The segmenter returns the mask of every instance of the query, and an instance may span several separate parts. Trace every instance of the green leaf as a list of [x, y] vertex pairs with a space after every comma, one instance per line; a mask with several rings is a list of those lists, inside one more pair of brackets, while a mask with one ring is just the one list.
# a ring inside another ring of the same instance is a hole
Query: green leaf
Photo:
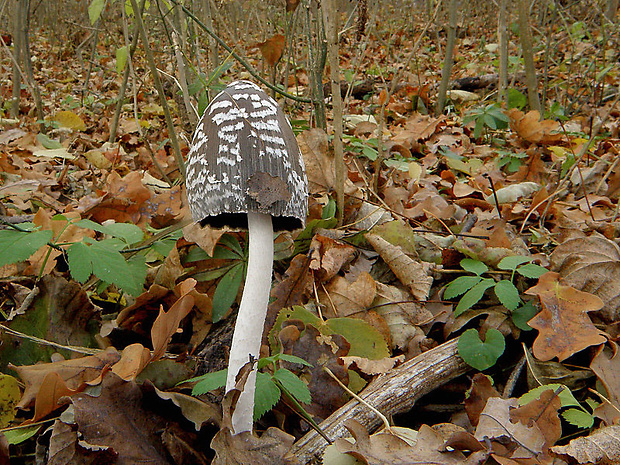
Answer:
[[121, 74], [125, 68], [126, 64], [127, 64], [128, 52], [127, 46], [126, 45], [117, 49], [115, 54], [116, 56], [116, 69], [117, 73]]
[[278, 359], [286, 361], [292, 363], [304, 365], [310, 367], [314, 366], [305, 360], [299, 357], [287, 354], [277, 354], [276, 356]]
[[563, 408], [568, 407], [580, 407], [580, 405], [568, 387], [564, 385], [556, 383], [535, 387], [523, 395], [519, 399], [519, 405], [524, 405], [540, 397], [541, 393], [545, 390], [559, 391], [558, 394]]
[[254, 420], [258, 420], [267, 412], [273, 408], [280, 398], [281, 392], [276, 383], [272, 380], [272, 376], [266, 373], [258, 372], [256, 377], [255, 402], [253, 416], [254, 414]]
[[563, 418], [569, 423], [580, 428], [591, 428], [594, 424], [594, 419], [593, 415], [583, 410], [572, 408], [561, 413], [562, 418]]
[[92, 264], [89, 247], [81, 241], [80, 243], [76, 243], [67, 248], [67, 253], [68, 265], [72, 278], [81, 283], [86, 282], [93, 272]]
[[[364, 357], [372, 360], [376, 360], [391, 356], [386, 342], [382, 334], [364, 320], [353, 318], [342, 317], [328, 319], [325, 326], [335, 333], [343, 336], [351, 346], [347, 355]], [[316, 327], [321, 333], [325, 334], [324, 330], [319, 326]]]
[[504, 258], [498, 263], [497, 268], [501, 270], [505, 270], [514, 271], [520, 264], [531, 262], [533, 258], [525, 256], [516, 255], [514, 256], [509, 256]]
[[191, 382], [198, 381], [198, 383], [193, 387], [192, 391], [192, 395], [196, 396], [201, 395], [206, 393], [220, 388], [226, 386], [227, 374], [227, 369], [216, 371], [217, 372], [208, 373], [199, 377], [193, 378], [184, 382]]
[[527, 97], [516, 89], [511, 87], [507, 92], [507, 101], [509, 109], [516, 108], [520, 109], [524, 108], [527, 104]]
[[144, 233], [142, 229], [135, 224], [127, 223], [113, 223], [102, 225], [87, 219], [83, 219], [74, 224], [80, 227], [87, 228], [108, 235], [122, 239], [126, 244], [131, 245], [140, 242], [144, 237]]
[[488, 271], [488, 267], [482, 262], [477, 260], [467, 258], [462, 260], [461, 260], [460, 264], [463, 269], [467, 271], [471, 272], [479, 276]]
[[447, 285], [444, 292], [443, 297], [446, 299], [451, 299], [465, 293], [482, 280], [482, 278], [478, 276], [462, 276], [457, 278]]
[[27, 232], [23, 232], [11, 229], [0, 230], [0, 266], [2, 266], [26, 260], [40, 248], [44, 246], [52, 239], [53, 235], [52, 231], [46, 230]]
[[494, 365], [505, 349], [505, 339], [501, 332], [492, 328], [487, 330], [484, 343], [480, 338], [477, 330], [472, 328], [467, 330], [459, 337], [458, 344], [458, 352], [465, 362], [474, 368], [482, 371]]
[[459, 302], [454, 312], [454, 316], [458, 316], [467, 310], [480, 301], [486, 290], [495, 285], [495, 281], [490, 278], [486, 278], [481, 281], [473, 287], [466, 293], [463, 296]]
[[522, 306], [513, 311], [511, 315], [514, 324], [520, 329], [524, 331], [529, 331], [533, 329], [533, 328], [529, 326], [528, 321], [532, 319], [538, 312], [539, 310], [536, 306], [533, 300], [528, 301]]
[[33, 425], [21, 426], [11, 430], [4, 431], [3, 434], [7, 440], [9, 445], [16, 445], [21, 443], [29, 439], [39, 432], [41, 428], [41, 424]]
[[307, 385], [297, 376], [287, 369], [281, 368], [276, 371], [273, 376], [274, 379], [281, 383], [283, 389], [294, 398], [301, 403], [310, 404], [312, 400], [310, 392]]
[[494, 290], [497, 297], [504, 306], [511, 311], [516, 310], [519, 305], [521, 301], [518, 290], [512, 282], [508, 280], [501, 280], [495, 285]]
[[213, 299], [212, 317], [215, 324], [222, 319], [226, 314], [235, 300], [243, 279], [243, 263], [238, 263], [229, 270], [220, 280], [216, 288]]
[[94, 25], [97, 20], [99, 19], [105, 5], [105, 0], [92, 0], [88, 8], [88, 12], [91, 25]]
[[49, 138], [47, 135], [40, 133], [36, 136], [37, 141], [47, 149], [56, 149], [63, 148], [63, 146], [59, 141]]
[[516, 269], [516, 272], [527, 278], [536, 279], [544, 274], [549, 271], [541, 266], [534, 264], [531, 263], [521, 266]]
[[[115, 285], [122, 290], [137, 297], [142, 291], [147, 269], [143, 257], [134, 257], [130, 264], [117, 250], [125, 245], [115, 238], [97, 242], [86, 237], [84, 242], [71, 245], [67, 250], [69, 267], [72, 277], [79, 282], [85, 282], [91, 273], [103, 281]], [[88, 239], [93, 243], [87, 242]]]

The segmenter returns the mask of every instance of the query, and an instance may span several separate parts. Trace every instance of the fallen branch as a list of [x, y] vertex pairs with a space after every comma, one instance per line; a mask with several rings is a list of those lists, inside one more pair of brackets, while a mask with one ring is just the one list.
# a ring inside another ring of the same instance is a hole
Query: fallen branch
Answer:
[[[387, 416], [405, 412], [411, 409], [417, 400], [438, 387], [467, 372], [469, 368], [457, 353], [457, 339], [445, 343], [420, 355], [371, 382], [359, 395], [366, 402]], [[353, 418], [362, 424], [371, 432], [377, 429], [381, 423], [381, 419], [366, 406], [353, 399], [336, 411], [319, 425], [326, 435], [332, 440], [350, 435], [344, 426], [347, 419]], [[294, 444], [290, 453], [302, 464], [321, 463], [321, 456], [328, 443], [313, 429]]]

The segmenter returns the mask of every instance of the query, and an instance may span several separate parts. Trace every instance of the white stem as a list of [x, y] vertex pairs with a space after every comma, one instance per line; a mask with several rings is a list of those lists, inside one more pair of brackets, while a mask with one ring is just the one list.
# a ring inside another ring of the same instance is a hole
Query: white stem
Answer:
[[[236, 376], [242, 366], [248, 362], [251, 356], [258, 360], [261, 344], [262, 336], [270, 293], [273, 263], [273, 231], [272, 220], [270, 214], [254, 213], [249, 212], [248, 217], [248, 231], [249, 253], [246, 277], [231, 346], [226, 387], [226, 393], [234, 388]], [[232, 423], [235, 435], [245, 431], [252, 432], [256, 370], [253, 370], [248, 378], [243, 391], [240, 396], [232, 417]]]

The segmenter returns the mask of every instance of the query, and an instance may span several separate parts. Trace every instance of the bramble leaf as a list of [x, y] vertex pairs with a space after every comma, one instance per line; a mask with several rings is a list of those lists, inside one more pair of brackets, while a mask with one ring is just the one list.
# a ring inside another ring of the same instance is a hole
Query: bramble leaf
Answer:
[[539, 265], [530, 263], [525, 265], [521, 266], [516, 269], [516, 272], [527, 278], [537, 279], [548, 271], [547, 269]]
[[196, 396], [204, 394], [211, 391], [225, 386], [227, 378], [227, 369], [223, 369], [218, 371], [206, 374], [199, 377], [193, 378], [184, 382], [189, 382], [198, 381], [198, 383], [193, 387], [192, 391], [192, 395]]
[[495, 281], [491, 278], [487, 278], [482, 280], [468, 291], [461, 299], [458, 304], [454, 312], [454, 316], [458, 316], [467, 310], [480, 301], [486, 290], [495, 285]]
[[497, 297], [504, 306], [508, 309], [513, 311], [517, 309], [521, 301], [518, 290], [512, 282], [508, 280], [502, 280], [497, 283], [494, 288], [495, 293]]
[[258, 371], [256, 380], [254, 414], [254, 419], [257, 420], [263, 416], [267, 412], [273, 408], [280, 398], [281, 392], [279, 388], [273, 380], [271, 375]]
[[451, 282], [447, 285], [444, 291], [443, 297], [446, 299], [451, 299], [465, 293], [482, 280], [479, 276], [462, 276], [457, 278]]
[[591, 428], [594, 424], [594, 419], [593, 415], [586, 411], [579, 409], [571, 408], [561, 413], [562, 418], [563, 418], [570, 424], [576, 426], [580, 428]]
[[488, 267], [482, 262], [478, 260], [470, 259], [463, 259], [460, 263], [461, 267], [465, 270], [473, 273], [479, 276], [488, 271]]
[[312, 400], [308, 386], [296, 375], [287, 369], [278, 369], [272, 377], [279, 382], [280, 382], [285, 391], [301, 403], [310, 404]]
[[2, 266], [26, 260], [40, 248], [46, 245], [52, 238], [53, 234], [51, 230], [43, 230], [39, 231], [25, 232], [9, 229], [5, 230], [0, 230], [0, 266]]
[[501, 270], [505, 270], [514, 271], [518, 266], [532, 261], [532, 257], [523, 256], [519, 255], [515, 255], [513, 256], [509, 256], [504, 258], [498, 263], [497, 268]]

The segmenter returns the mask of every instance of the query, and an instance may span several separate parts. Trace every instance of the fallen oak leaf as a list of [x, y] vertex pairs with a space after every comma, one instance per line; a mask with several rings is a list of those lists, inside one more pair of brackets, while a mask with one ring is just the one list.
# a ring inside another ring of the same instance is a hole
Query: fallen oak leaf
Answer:
[[620, 463], [620, 426], [609, 426], [597, 430], [586, 437], [579, 437], [572, 440], [566, 445], [552, 447], [551, 452], [558, 457], [568, 460], [570, 463], [589, 464], [613, 464]]
[[510, 123], [511, 127], [520, 137], [528, 142], [546, 145], [555, 144], [561, 141], [563, 137], [562, 133], [558, 133], [560, 126], [558, 122], [551, 120], [541, 120], [539, 111], [533, 110], [526, 114], [516, 108], [514, 108], [506, 112], [510, 119]]
[[405, 355], [400, 355], [395, 357], [388, 357], [378, 360], [371, 360], [365, 357], [353, 356], [342, 356], [338, 358], [338, 362], [342, 364], [346, 368], [356, 371], [364, 376], [372, 376], [385, 373], [397, 366], [405, 360]]
[[160, 305], [160, 312], [151, 329], [151, 336], [153, 347], [152, 361], [157, 360], [163, 356], [170, 338], [175, 334], [182, 320], [187, 316], [194, 306], [195, 300], [191, 294], [195, 287], [197, 281], [192, 278], [188, 278], [177, 286], [175, 290], [180, 294], [179, 298], [166, 313]]
[[587, 315], [587, 312], [598, 310], [603, 307], [603, 302], [599, 297], [559, 283], [560, 274], [553, 272], [548, 272], [541, 276], [537, 285], [524, 292], [529, 295], [538, 295], [543, 310], [528, 322], [530, 326], [538, 330], [539, 334], [533, 344], [533, 353], [539, 360], [546, 361], [556, 357], [561, 361], [578, 352], [588, 347], [604, 343], [607, 339], [604, 332], [596, 328]]

